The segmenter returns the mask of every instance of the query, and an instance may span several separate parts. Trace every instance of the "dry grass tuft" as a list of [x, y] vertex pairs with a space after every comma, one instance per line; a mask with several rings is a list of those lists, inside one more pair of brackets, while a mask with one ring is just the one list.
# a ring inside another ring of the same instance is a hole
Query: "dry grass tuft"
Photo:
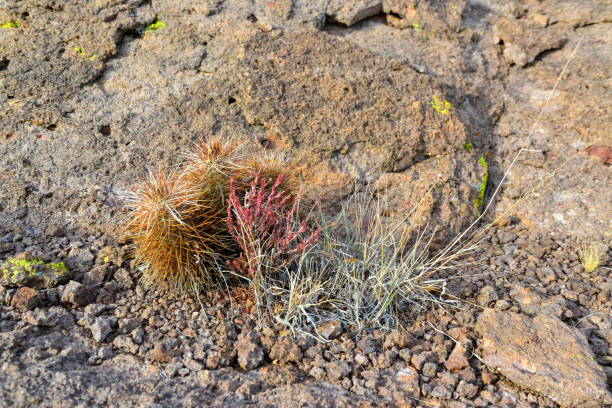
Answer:
[[582, 245], [579, 250], [579, 256], [584, 269], [586, 272], [590, 273], [592, 272], [604, 263], [607, 249], [609, 247], [606, 245], [594, 242]]
[[445, 298], [445, 280], [439, 275], [459, 257], [475, 250], [474, 246], [454, 251], [451, 256], [431, 257], [431, 240], [424, 240], [424, 234], [413, 236], [404, 220], [385, 219], [385, 205], [369, 195], [356, 195], [345, 203], [341, 212], [335, 219], [330, 220], [320, 215], [321, 239], [298, 258], [295, 263], [274, 274], [255, 274], [242, 278], [248, 281], [257, 296], [257, 306], [261, 318], [265, 315], [294, 333], [310, 334], [322, 341], [316, 330], [318, 324], [329, 319], [338, 319], [350, 326], [389, 329], [403, 324], [411, 316], [410, 312], [419, 311], [429, 304], [451, 304], [455, 301]]

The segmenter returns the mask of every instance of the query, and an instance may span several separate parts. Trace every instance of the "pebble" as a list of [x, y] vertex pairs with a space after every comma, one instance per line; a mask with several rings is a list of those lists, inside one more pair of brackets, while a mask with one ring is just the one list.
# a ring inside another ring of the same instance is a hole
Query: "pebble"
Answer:
[[95, 341], [99, 343], [104, 341], [107, 337], [112, 331], [111, 322], [108, 318], [104, 317], [97, 317], [94, 321], [90, 326], [91, 333]]

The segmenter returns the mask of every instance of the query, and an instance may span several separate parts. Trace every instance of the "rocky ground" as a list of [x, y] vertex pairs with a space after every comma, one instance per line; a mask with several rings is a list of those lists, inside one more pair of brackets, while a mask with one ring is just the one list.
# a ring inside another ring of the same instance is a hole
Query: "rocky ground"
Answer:
[[[49, 266], [49, 279], [0, 285], [0, 406], [450, 406], [602, 406], [611, 405], [612, 335], [610, 263], [586, 274], [576, 251], [583, 240], [602, 241], [611, 239], [612, 186], [609, 89], [611, 3], [606, 1], [533, 1], [287, 0], [264, 2], [208, 0], [174, 1], [8, 1], [0, 2], [0, 258], [1, 262], [27, 250], [55, 264], [65, 262], [68, 272], [60, 276]], [[190, 141], [210, 135], [233, 135], [294, 157], [310, 198], [321, 198], [329, 211], [357, 185], [374, 185], [400, 215], [410, 213], [415, 226], [438, 225], [451, 237], [478, 216], [480, 201], [501, 185], [486, 219], [512, 213], [487, 232], [472, 265], [459, 266], [447, 277], [449, 294], [464, 300], [458, 308], [432, 309], [415, 316], [406, 331], [358, 333], [333, 321], [320, 329], [329, 340], [326, 344], [289, 336], [271, 324], [258, 325], [250, 305], [234, 300], [233, 309], [223, 292], [197, 300], [139, 285], [140, 272], [130, 259], [127, 245], [115, 232], [123, 214], [121, 195], [148, 166], [173, 166]], [[525, 149], [503, 181], [502, 176], [521, 148]], [[550, 93], [571, 55], [554, 93]], [[483, 196], [485, 173], [490, 187]]]

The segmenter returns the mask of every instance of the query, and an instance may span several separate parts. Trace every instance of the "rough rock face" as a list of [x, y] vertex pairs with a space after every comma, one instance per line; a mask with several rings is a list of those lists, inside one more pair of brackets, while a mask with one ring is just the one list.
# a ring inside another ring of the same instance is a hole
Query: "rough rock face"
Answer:
[[348, 26], [352, 25], [369, 17], [382, 13], [382, 0], [361, 0], [348, 2], [343, 0], [331, 0], [328, 5], [326, 11], [331, 20]]
[[468, 5], [466, 0], [453, 1], [452, 5], [443, 0], [426, 1], [410, 0], [385, 0], [383, 3], [383, 9], [387, 16], [387, 22], [391, 25], [398, 28], [406, 28], [411, 27], [418, 31], [424, 30], [431, 32], [435, 35], [451, 36], [463, 27], [462, 15]]
[[48, 129], [56, 129], [69, 113], [62, 105], [66, 98], [72, 95], [84, 85], [93, 81], [102, 74], [105, 67], [104, 61], [116, 54], [118, 44], [128, 31], [142, 30], [156, 18], [153, 8], [140, 0], [130, 0], [126, 2], [100, 1], [93, 4], [74, 1], [36, 1], [10, 2], [8, 7], [0, 9], [0, 21], [24, 21], [18, 28], [0, 31], [0, 39], [3, 45], [1, 60], [3, 60], [2, 79], [3, 91], [0, 95], [0, 122], [6, 132], [14, 130], [19, 123], [35, 122]]
[[[218, 299], [205, 307], [210, 320], [197, 318], [201, 307], [165, 293], [151, 294], [136, 284], [140, 272], [130, 265], [127, 247], [108, 231], [121, 220], [122, 195], [148, 166], [173, 167], [179, 152], [199, 137], [235, 135], [255, 148], [264, 148], [300, 159], [299, 167], [311, 193], [330, 206], [350, 193], [356, 184], [367, 183], [392, 203], [394, 213], [402, 214], [421, 203], [411, 222], [417, 227], [429, 220], [451, 233], [478, 213], [472, 202], [483, 176], [482, 157], [488, 162], [491, 186], [502, 185], [491, 209], [499, 214], [509, 209], [519, 217], [495, 228], [485, 256], [486, 272], [474, 267], [449, 282], [449, 292], [497, 309], [551, 315], [579, 328], [588, 338], [596, 360], [612, 378], [610, 306], [612, 283], [605, 267], [586, 275], [575, 252], [576, 236], [611, 237], [612, 180], [609, 88], [612, 6], [609, 1], [576, 0], [378, 0], [175, 1], [3, 0], [0, 9], [0, 264], [27, 249], [43, 259], [65, 262], [76, 285], [34, 291], [5, 280], [0, 295], [0, 406], [313, 406], [346, 407], [424, 404], [435, 406], [555, 406], [547, 397], [508, 385], [471, 355], [469, 347], [458, 346], [428, 326], [411, 328], [406, 341], [390, 334], [384, 345], [365, 336], [357, 342], [345, 331], [325, 346], [278, 340], [278, 331], [266, 328], [239, 353], [235, 342], [251, 329], [246, 321], [239, 322], [243, 333], [221, 334], [214, 328], [237, 317]], [[541, 339], [535, 321], [545, 328], [549, 321], [524, 317], [516, 324], [549, 347], [585, 345], [555, 319], [554, 339]], [[469, 309], [450, 322], [439, 316], [422, 317], [462, 342], [477, 314]], [[602, 389], [599, 373], [591, 382], [567, 387], [579, 391]], [[506, 320], [486, 319], [479, 327], [496, 331]], [[519, 150], [524, 150], [503, 183], [501, 177]], [[554, 93], [550, 93], [573, 50], [577, 49]], [[602, 403], [610, 398], [603, 390], [586, 396]], [[158, 19], [166, 25], [147, 31], [147, 26]], [[548, 359], [571, 358], [565, 350]], [[467, 338], [478, 344], [479, 338], [470, 331]], [[62, 284], [54, 279], [40, 287]]]
[[561, 405], [571, 407], [600, 407], [606, 404], [612, 404], [612, 396], [607, 390], [605, 373], [595, 361], [587, 341], [582, 334], [572, 330], [556, 318], [545, 315], [538, 315], [532, 319], [524, 315], [492, 309], [486, 309], [478, 318], [476, 330], [482, 337], [482, 356], [486, 364], [493, 370], [497, 370], [516, 384], [536, 391], [549, 397]]
[[[503, 166], [507, 167], [521, 147], [532, 151], [522, 151], [504, 186], [502, 198], [496, 209], [500, 212], [510, 207], [521, 197], [526, 197], [515, 205], [517, 216], [533, 230], [572, 234], [609, 240], [612, 236], [612, 221], [609, 216], [612, 190], [599, 187], [612, 184], [612, 173], [608, 165], [590, 158], [581, 151], [592, 144], [612, 147], [612, 140], [608, 124], [612, 117], [610, 105], [598, 103], [609, 91], [604, 79], [609, 77], [606, 67], [612, 65], [612, 52], [609, 42], [609, 26], [596, 23], [612, 17], [612, 5], [608, 2], [584, 1], [579, 8], [571, 7], [569, 2], [545, 2], [533, 5], [510, 20], [514, 28], [523, 25], [531, 27], [532, 33], [524, 33], [526, 38], [538, 38], [540, 54], [534, 58], [537, 63], [527, 64], [523, 69], [509, 71], [508, 86], [504, 100], [505, 108], [494, 133], [499, 136], [498, 154], [504, 156]], [[540, 33], [544, 28], [522, 20], [533, 20], [537, 15], [549, 18], [546, 34]], [[565, 73], [552, 93], [552, 89], [566, 64]], [[564, 39], [563, 48], [557, 52], [553, 52], [561, 39]], [[496, 30], [506, 32], [505, 28], [498, 24]], [[520, 46], [535, 49], [530, 44]], [[503, 54], [508, 54], [503, 43]]]
[[421, 199], [426, 203], [420, 219], [411, 219], [416, 226], [423, 226], [429, 218], [423, 214], [435, 213], [450, 231], [456, 232], [465, 221], [476, 214], [474, 203], [482, 176], [477, 154], [464, 151], [469, 137], [465, 127], [452, 107], [445, 107], [446, 97], [438, 82], [392, 60], [382, 58], [352, 44], [322, 33], [302, 32], [274, 38], [268, 35], [257, 35], [247, 45], [240, 78], [244, 84], [238, 103], [249, 123], [265, 127], [269, 132], [266, 142], [292, 152], [298, 157], [308, 158], [302, 169], [307, 185], [325, 193], [325, 201], [338, 202], [356, 181], [382, 181], [376, 185], [381, 190], [391, 189], [388, 194], [393, 211], [406, 214], [414, 210]]

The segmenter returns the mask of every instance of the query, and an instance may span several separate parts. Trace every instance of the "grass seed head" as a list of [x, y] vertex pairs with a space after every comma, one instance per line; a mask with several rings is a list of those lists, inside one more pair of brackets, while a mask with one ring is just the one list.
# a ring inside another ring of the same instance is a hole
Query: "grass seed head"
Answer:
[[607, 246], [596, 242], [592, 242], [587, 244], [583, 244], [579, 250], [579, 256], [584, 269], [588, 273], [592, 272], [604, 263], [605, 259], [604, 260], [607, 249]]

